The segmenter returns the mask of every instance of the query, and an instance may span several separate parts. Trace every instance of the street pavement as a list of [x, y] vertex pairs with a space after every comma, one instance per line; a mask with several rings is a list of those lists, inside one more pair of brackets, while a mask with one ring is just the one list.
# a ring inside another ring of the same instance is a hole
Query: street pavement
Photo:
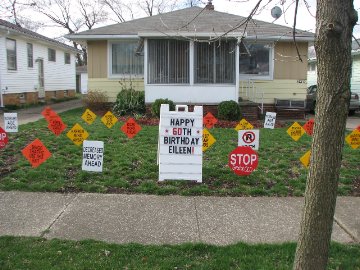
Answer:
[[[200, 242], [218, 245], [226, 245], [239, 242], [254, 243], [280, 243], [292, 241], [297, 241], [300, 224], [302, 207], [304, 202], [303, 198], [291, 197], [278, 198], [272, 197], [201, 197], [139, 195], [78, 193], [74, 194], [44, 193], [16, 192], [0, 192], [0, 235], [31, 236], [76, 240], [91, 239], [115, 243], [167, 244], [192, 243]], [[338, 197], [333, 227], [332, 240], [341, 243], [360, 243], [360, 197]]]
[[[131, 195], [123, 194], [99, 194], [77, 193], [62, 194], [58, 193], [38, 193], [13, 191], [5, 192], [0, 192], [0, 235], [29, 236], [77, 240], [92, 239], [115, 243], [174, 244], [189, 242], [200, 242], [218, 245], [226, 245], [238, 242], [257, 243], [278, 243], [296, 241], [299, 232], [301, 216], [304, 199], [297, 197], [226, 197]], [[360, 243], [360, 197], [338, 197], [333, 226], [332, 240], [342, 243]], [[18, 111], [20, 124], [31, 122], [42, 118], [41, 113], [44, 107], [38, 107]], [[51, 105], [56, 112], [60, 112], [81, 106], [80, 99], [68, 102]], [[348, 123], [350, 128], [360, 125], [360, 118], [354, 118]]]

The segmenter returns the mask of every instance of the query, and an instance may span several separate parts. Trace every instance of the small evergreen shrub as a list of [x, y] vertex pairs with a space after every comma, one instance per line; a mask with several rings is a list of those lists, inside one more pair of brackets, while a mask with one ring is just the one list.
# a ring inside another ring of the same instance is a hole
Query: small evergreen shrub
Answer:
[[218, 106], [218, 118], [224, 120], [238, 120], [240, 117], [240, 108], [237, 102], [233, 101], [222, 101]]
[[127, 115], [144, 114], [146, 110], [145, 103], [145, 95], [144, 91], [137, 91], [131, 88], [127, 89], [122, 89], [122, 91], [118, 93], [116, 101], [112, 110], [120, 115]]
[[168, 99], [157, 99], [152, 105], [151, 110], [153, 115], [159, 118], [160, 116], [160, 110], [161, 104], [169, 104], [169, 107], [170, 111], [176, 110], [175, 109], [175, 105], [173, 101]]
[[96, 90], [91, 90], [83, 97], [82, 101], [85, 107], [90, 109], [93, 110], [103, 110], [107, 108], [108, 102], [108, 97], [106, 93]]

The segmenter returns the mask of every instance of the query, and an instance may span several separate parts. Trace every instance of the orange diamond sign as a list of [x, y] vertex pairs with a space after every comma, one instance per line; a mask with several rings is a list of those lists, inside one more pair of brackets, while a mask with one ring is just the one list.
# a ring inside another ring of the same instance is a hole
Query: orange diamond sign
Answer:
[[67, 137], [74, 142], [74, 144], [78, 145], [79, 147], [83, 142], [84, 140], [88, 138], [89, 135], [87, 131], [82, 128], [78, 123], [76, 123], [71, 130], [67, 133]]
[[288, 135], [294, 140], [297, 141], [302, 137], [305, 132], [305, 131], [301, 125], [297, 122], [294, 122], [293, 125], [290, 126], [287, 131]]
[[132, 138], [141, 130], [141, 126], [137, 124], [135, 120], [133, 118], [129, 118], [125, 124], [121, 127], [121, 129], [127, 136], [127, 137], [131, 139]]
[[210, 129], [211, 128], [218, 122], [217, 118], [215, 118], [209, 111], [203, 119], [203, 122], [206, 128]]
[[237, 125], [235, 128], [236, 131], [243, 130], [249, 130], [254, 128], [252, 124], [247, 121], [247, 120], [243, 118]]
[[51, 117], [53, 117], [58, 116], [56, 112], [52, 110], [48, 105], [42, 112], [41, 114], [42, 114], [47, 121], [49, 121]]
[[86, 109], [81, 118], [88, 124], [90, 125], [94, 122], [96, 118], [96, 114], [94, 114], [91, 110], [87, 109]]
[[101, 121], [109, 128], [113, 127], [118, 121], [117, 117], [109, 111], [101, 118]]
[[39, 139], [35, 139], [33, 142], [28, 145], [22, 150], [22, 154], [28, 159], [32, 166], [32, 167], [36, 168], [37, 167], [47, 160], [51, 155], [51, 154], [41, 141]]
[[305, 123], [303, 127], [306, 133], [311, 136], [313, 135], [314, 121], [314, 119], [310, 119], [309, 121]]
[[202, 141], [203, 139], [202, 151], [204, 152], [216, 142], [216, 140], [207, 129], [204, 129], [203, 132], [203, 136]]
[[65, 130], [67, 126], [63, 123], [62, 119], [58, 116], [56, 117], [51, 117], [50, 116], [48, 124], [49, 122], [48, 128], [57, 136], [58, 136]]

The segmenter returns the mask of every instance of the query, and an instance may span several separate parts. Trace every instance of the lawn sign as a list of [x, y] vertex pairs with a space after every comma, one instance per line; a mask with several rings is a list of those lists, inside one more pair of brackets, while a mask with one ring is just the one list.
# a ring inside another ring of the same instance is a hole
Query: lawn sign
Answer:
[[87, 139], [89, 135], [87, 131], [82, 128], [77, 122], [72, 128], [69, 132], [68, 130], [67, 136], [73, 143], [79, 146], [83, 143], [83, 141]]
[[243, 119], [242, 118], [236, 126], [235, 129], [236, 131], [243, 130], [250, 130], [254, 128], [254, 126], [244, 118]]
[[213, 127], [218, 121], [217, 118], [216, 118], [209, 112], [204, 116], [203, 121], [203, 122], [206, 128], [209, 129]]
[[298, 122], [294, 122], [287, 130], [287, 133], [293, 140], [297, 141], [305, 134], [305, 130], [304, 129]]
[[276, 113], [274, 112], [266, 112], [264, 124], [264, 128], [274, 129], [275, 125], [276, 117]]
[[5, 147], [8, 142], [8, 138], [7, 134], [3, 128], [1, 126], [0, 128], [0, 149]]
[[257, 152], [252, 149], [251, 147], [245, 146], [239, 146], [233, 150], [229, 155], [229, 160], [228, 164], [231, 169], [232, 169], [234, 173], [240, 176], [250, 175], [257, 167], [258, 165], [258, 156]]
[[5, 131], [9, 133], [14, 133], [18, 132], [18, 118], [17, 113], [4, 113], [4, 123]]
[[101, 120], [105, 126], [109, 127], [107, 128], [112, 128], [118, 121], [117, 117], [109, 111], [101, 118]]
[[162, 104], [160, 110], [159, 137], [158, 152], [159, 174], [159, 181], [170, 180], [194, 180], [201, 183], [202, 181], [202, 147], [203, 107], [201, 106], [195, 106], [193, 112], [188, 112], [188, 106], [184, 105], [177, 105], [175, 111], [169, 111], [169, 104]]
[[246, 146], [250, 147], [255, 150], [258, 150], [259, 148], [259, 130], [239, 130], [238, 133], [238, 146]]
[[124, 132], [126, 136], [130, 139], [132, 139], [137, 133], [141, 131], [141, 126], [137, 124], [135, 120], [133, 118], [129, 118], [121, 128], [122, 132]]
[[202, 151], [204, 152], [216, 142], [216, 140], [212, 135], [207, 129], [203, 129], [203, 133], [202, 142], [203, 140]]
[[39, 139], [35, 139], [33, 142], [28, 145], [22, 150], [22, 154], [26, 157], [34, 169], [40, 165], [44, 162], [49, 158], [51, 157], [51, 153], [49, 151], [45, 146]]
[[90, 109], [86, 109], [82, 116], [80, 117], [89, 125], [90, 125], [95, 121], [96, 117], [97, 117], [95, 113], [93, 113]]
[[83, 145], [83, 154], [82, 169], [83, 171], [102, 172], [103, 166], [104, 145], [104, 141], [92, 141], [84, 140]]

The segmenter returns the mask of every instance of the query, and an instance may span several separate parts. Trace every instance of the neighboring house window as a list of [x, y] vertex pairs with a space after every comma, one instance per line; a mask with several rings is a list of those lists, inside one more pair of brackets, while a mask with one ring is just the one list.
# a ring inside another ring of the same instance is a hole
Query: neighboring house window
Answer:
[[187, 84], [190, 82], [189, 75], [189, 41], [173, 40], [168, 40], [154, 39], [148, 41], [148, 84]]
[[206, 42], [195, 42], [195, 68], [194, 81], [195, 83], [216, 84], [235, 84], [235, 58], [234, 56], [236, 52], [236, 41], [228, 41], [220, 40], [222, 41], [210, 43]]
[[255, 44], [245, 44], [244, 46], [240, 46], [240, 50], [239, 67], [240, 75], [248, 77], [252, 77], [256, 78], [263, 77], [268, 77], [268, 78], [272, 77], [272, 51], [273, 49], [271, 45], [267, 44], [261, 44], [257, 43]]
[[315, 71], [316, 69], [316, 63], [309, 63], [308, 67], [308, 71]]
[[133, 76], [139, 75], [143, 76], [144, 70], [144, 57], [136, 53], [136, 50], [138, 46], [138, 40], [132, 41], [124, 41], [111, 44], [111, 71], [110, 71], [112, 75], [135, 75]]
[[28, 67], [33, 67], [33, 44], [29, 43], [27, 43], [27, 55]]
[[64, 56], [65, 58], [65, 64], [70, 64], [71, 62], [71, 60], [70, 53], [65, 52]]
[[56, 60], [56, 50], [49, 48], [48, 49], [48, 61], [50, 61], [55, 62]]
[[16, 70], [17, 68], [17, 64], [16, 45], [16, 40], [11, 39], [7, 38], [6, 41], [7, 62], [7, 69], [10, 70]]

